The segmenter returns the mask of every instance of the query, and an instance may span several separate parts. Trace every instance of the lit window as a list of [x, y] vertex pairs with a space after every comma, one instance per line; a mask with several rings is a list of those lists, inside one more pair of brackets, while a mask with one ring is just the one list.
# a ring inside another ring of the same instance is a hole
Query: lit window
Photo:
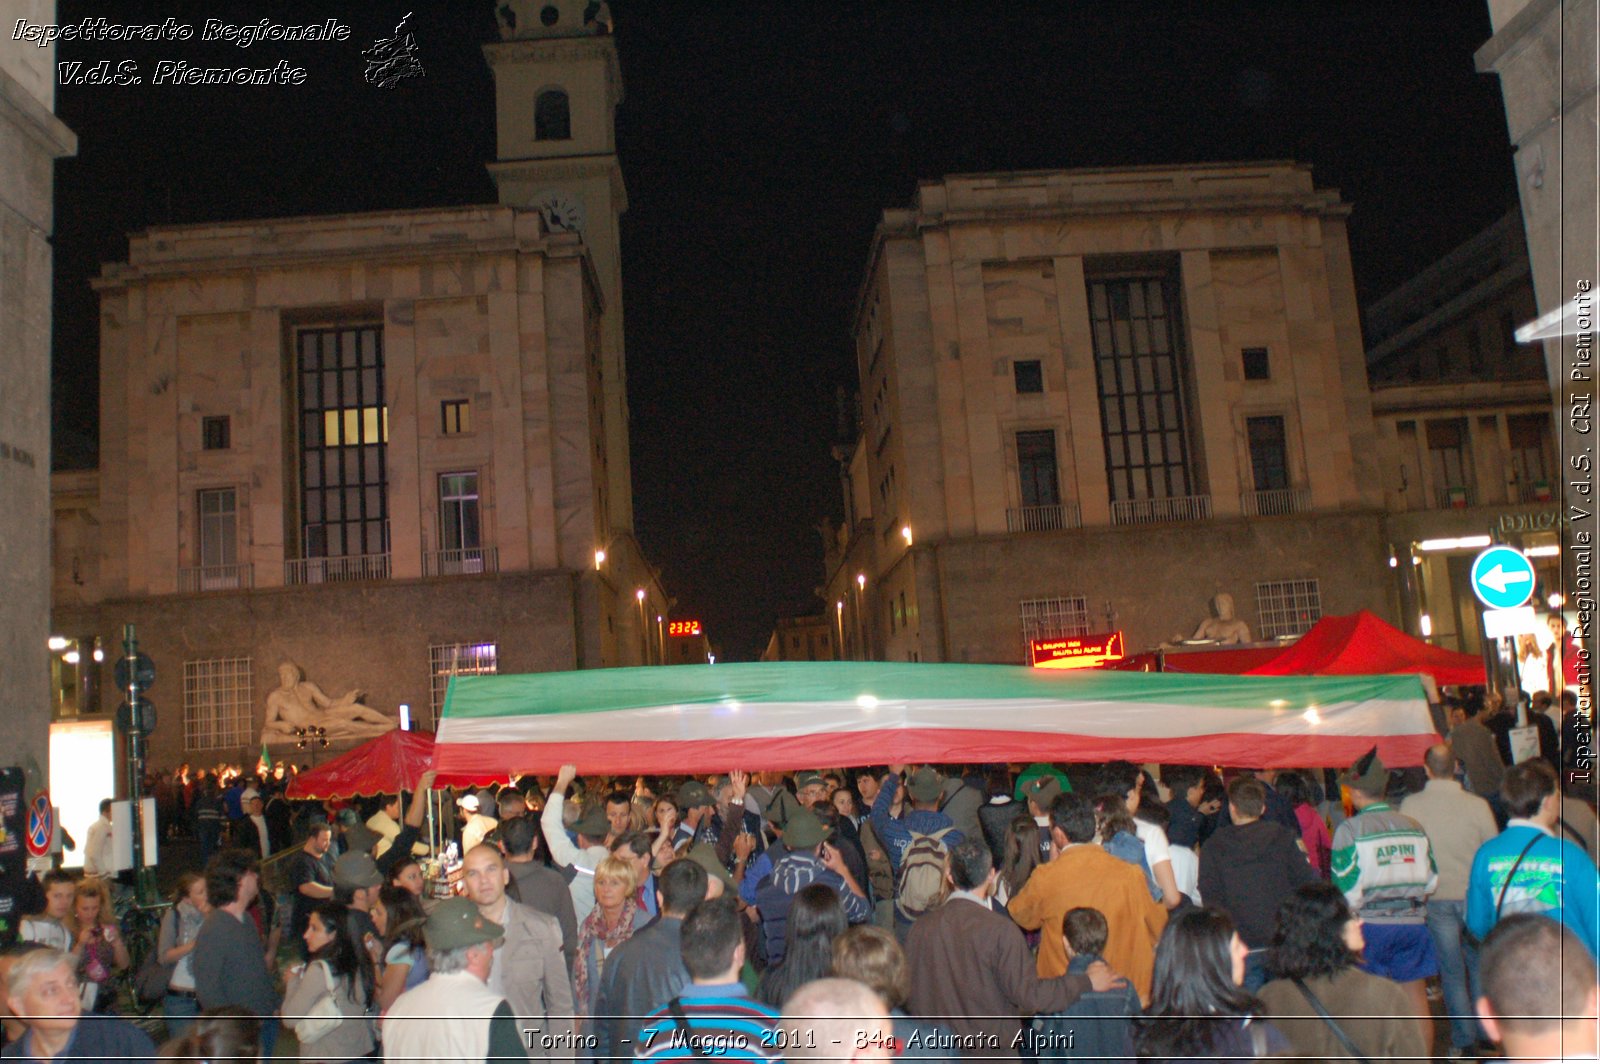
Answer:
[[497, 644], [493, 642], [431, 645], [429, 649], [431, 682], [431, 704], [434, 722], [438, 720], [443, 707], [449, 679], [453, 676], [492, 675], [497, 674]]
[[441, 427], [443, 435], [461, 435], [471, 433], [470, 401], [465, 399], [441, 401]]

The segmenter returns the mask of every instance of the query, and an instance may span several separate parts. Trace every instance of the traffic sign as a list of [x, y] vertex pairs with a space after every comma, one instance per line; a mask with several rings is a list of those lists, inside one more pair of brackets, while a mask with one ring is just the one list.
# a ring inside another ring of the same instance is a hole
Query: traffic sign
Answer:
[[41, 791], [34, 799], [29, 808], [26, 831], [28, 852], [32, 857], [41, 857], [48, 853], [54, 836], [54, 811], [47, 791]]
[[125, 735], [139, 734], [142, 738], [149, 736], [156, 727], [156, 709], [150, 700], [140, 697], [137, 701], [138, 710], [137, 719], [129, 702], [123, 701], [116, 709], [114, 719], [117, 730]]
[[1471, 568], [1470, 578], [1474, 593], [1484, 605], [1493, 609], [1513, 609], [1526, 603], [1534, 592], [1535, 572], [1532, 564], [1522, 552], [1511, 547], [1498, 545], [1487, 548], [1475, 558]]
[[141, 690], [147, 690], [152, 687], [155, 679], [155, 668], [152, 659], [144, 653], [137, 653], [133, 658], [125, 657], [118, 660], [114, 668], [114, 676], [117, 687], [126, 690], [130, 685], [130, 681], [136, 681]]

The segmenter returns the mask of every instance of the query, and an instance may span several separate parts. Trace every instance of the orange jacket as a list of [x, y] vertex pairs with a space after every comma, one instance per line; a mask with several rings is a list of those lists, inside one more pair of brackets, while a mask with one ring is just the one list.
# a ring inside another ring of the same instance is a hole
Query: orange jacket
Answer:
[[1007, 904], [1011, 915], [1023, 929], [1043, 929], [1037, 963], [1039, 977], [1048, 979], [1066, 973], [1068, 965], [1063, 938], [1063, 918], [1070, 909], [1084, 907], [1099, 910], [1108, 923], [1108, 942], [1102, 956], [1109, 965], [1133, 984], [1143, 1001], [1148, 1003], [1153, 973], [1155, 945], [1167, 921], [1165, 907], [1151, 898], [1142, 870], [1107, 853], [1096, 844], [1071, 847], [1033, 872], [1023, 889]]

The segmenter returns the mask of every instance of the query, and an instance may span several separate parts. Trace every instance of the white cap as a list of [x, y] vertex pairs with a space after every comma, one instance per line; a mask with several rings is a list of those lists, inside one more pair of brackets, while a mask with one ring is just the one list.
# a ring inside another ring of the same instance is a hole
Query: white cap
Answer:
[[253, 799], [257, 799], [261, 797], [259, 792], [254, 786], [241, 791], [241, 801], [248, 801]]
[[470, 812], [478, 812], [479, 808], [479, 798], [474, 794], [467, 794], [458, 800], [458, 804], [464, 809]]

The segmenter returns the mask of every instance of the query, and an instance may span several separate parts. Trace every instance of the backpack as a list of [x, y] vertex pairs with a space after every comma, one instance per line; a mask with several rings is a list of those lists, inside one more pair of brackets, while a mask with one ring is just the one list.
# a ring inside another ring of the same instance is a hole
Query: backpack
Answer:
[[897, 917], [907, 921], [914, 921], [939, 903], [944, 898], [948, 849], [943, 839], [954, 827], [946, 827], [930, 834], [911, 832], [911, 840], [902, 857], [894, 906]]

